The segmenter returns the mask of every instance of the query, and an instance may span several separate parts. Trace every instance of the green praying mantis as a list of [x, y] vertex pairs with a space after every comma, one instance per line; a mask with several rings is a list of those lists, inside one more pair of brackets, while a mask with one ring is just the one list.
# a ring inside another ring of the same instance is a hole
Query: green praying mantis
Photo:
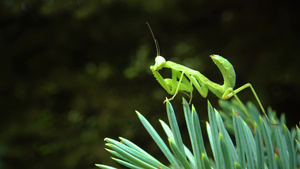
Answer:
[[[225, 100], [234, 97], [239, 103], [242, 107], [248, 117], [251, 118], [245, 107], [239, 98], [236, 94], [245, 89], [250, 88], [268, 122], [273, 125], [279, 125], [270, 122], [262, 105], [254, 89], [250, 83], [248, 83], [234, 90], [235, 85], [236, 81], [236, 76], [235, 71], [231, 63], [226, 59], [218, 55], [212, 55], [210, 56], [213, 61], [220, 71], [223, 77], [224, 81], [223, 85], [213, 82], [206, 77], [198, 71], [192, 69], [182, 65], [175, 63], [171, 61], [166, 61], [164, 57], [160, 56], [160, 53], [158, 43], [153, 33], [149, 24], [147, 23], [153, 37], [155, 44], [157, 52], [157, 56], [155, 59], [155, 63], [153, 66], [149, 66], [153, 74], [156, 79], [160, 84], [172, 97], [168, 99], [169, 101], [174, 99], [178, 92], [186, 92], [190, 93], [190, 101], [191, 103], [193, 88], [195, 87], [202, 97], [205, 98], [207, 97], [208, 91], [210, 91], [215, 94], [219, 98]], [[172, 78], [163, 78], [159, 72], [163, 68], [172, 69]]]

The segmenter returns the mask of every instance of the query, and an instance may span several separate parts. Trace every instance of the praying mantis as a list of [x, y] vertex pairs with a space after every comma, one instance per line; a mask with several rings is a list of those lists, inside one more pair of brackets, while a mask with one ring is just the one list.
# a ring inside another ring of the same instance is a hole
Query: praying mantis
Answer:
[[[156, 46], [157, 54], [154, 65], [149, 67], [153, 74], [156, 79], [160, 84], [169, 94], [174, 96], [166, 100], [173, 100], [178, 93], [179, 92], [186, 92], [190, 93], [191, 98], [192, 96], [193, 88], [195, 87], [202, 97], [205, 98], [207, 97], [208, 91], [210, 91], [215, 94], [219, 98], [225, 100], [234, 97], [239, 103], [242, 107], [248, 117], [251, 118], [245, 107], [239, 98], [236, 94], [245, 89], [250, 88], [260, 107], [268, 122], [273, 125], [279, 125], [270, 122], [269, 118], [268, 118], [259, 98], [258, 97], [252, 85], [248, 83], [234, 90], [235, 85], [236, 81], [236, 74], [234, 69], [231, 63], [226, 59], [221, 56], [214, 54], [210, 56], [212, 60], [219, 69], [223, 77], [224, 81], [222, 85], [214, 82], [210, 80], [198, 71], [194, 70], [183, 65], [181, 65], [171, 61], [167, 61], [164, 57], [160, 56], [159, 46], [157, 40], [156, 40], [149, 24], [147, 23], [150, 30]], [[168, 78], [163, 78], [159, 72], [163, 68], [172, 69], [172, 79]], [[190, 97], [190, 103], [191, 99]]]

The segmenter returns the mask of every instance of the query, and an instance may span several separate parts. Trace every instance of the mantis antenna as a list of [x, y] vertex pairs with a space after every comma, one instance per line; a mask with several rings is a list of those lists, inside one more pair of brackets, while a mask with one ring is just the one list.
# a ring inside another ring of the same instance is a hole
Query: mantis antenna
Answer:
[[157, 53], [157, 56], [160, 56], [160, 50], [158, 42], [154, 35], [154, 34], [149, 23], [147, 21], [146, 23], [150, 31], [154, 41]]

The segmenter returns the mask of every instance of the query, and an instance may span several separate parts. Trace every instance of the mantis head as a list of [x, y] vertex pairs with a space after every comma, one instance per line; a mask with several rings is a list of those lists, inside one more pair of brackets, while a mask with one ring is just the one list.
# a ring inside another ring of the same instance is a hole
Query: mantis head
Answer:
[[166, 62], [165, 58], [161, 56], [157, 56], [155, 59], [155, 65], [150, 67], [151, 70], [153, 70], [157, 71], [163, 68]]

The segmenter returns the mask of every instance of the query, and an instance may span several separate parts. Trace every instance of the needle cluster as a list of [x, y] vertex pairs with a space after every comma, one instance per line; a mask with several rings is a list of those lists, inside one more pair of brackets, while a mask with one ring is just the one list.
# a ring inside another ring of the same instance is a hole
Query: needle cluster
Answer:
[[[280, 120], [276, 118], [275, 112], [270, 109], [268, 111], [269, 117], [276, 121], [279, 125], [275, 126], [268, 123], [266, 119], [260, 115], [255, 106], [251, 103], [247, 104], [247, 109], [251, 116], [251, 121], [244, 121], [243, 118], [247, 119], [245, 113], [237, 113], [242, 111], [240, 105], [236, 102], [232, 102], [224, 101], [220, 102], [223, 111], [216, 111], [208, 101], [208, 115], [209, 119], [206, 123], [206, 133], [209, 139], [209, 143], [204, 142], [199, 117], [194, 107], [189, 105], [183, 97], [183, 109], [187, 127], [187, 131], [180, 131], [174, 110], [170, 102], [166, 100], [166, 108], [169, 124], [161, 120], [159, 120], [168, 139], [166, 144], [161, 137], [147, 120], [141, 113], [137, 112], [138, 117], [145, 128], [154, 141], [168, 160], [170, 164], [164, 164], [127, 139], [120, 137], [120, 141], [108, 138], [105, 139], [108, 153], [109, 152], [114, 156], [111, 158], [127, 168], [137, 169], [207, 169], [219, 168], [226, 169], [268, 169], [295, 169], [300, 167], [300, 131], [298, 126], [290, 130], [286, 127], [284, 114], [281, 116]], [[188, 132], [190, 139], [191, 149], [187, 148], [181, 137], [181, 132]], [[206, 143], [210, 145], [213, 155], [209, 157], [205, 148]], [[104, 169], [115, 169], [113, 167], [100, 164], [95, 165]]]

